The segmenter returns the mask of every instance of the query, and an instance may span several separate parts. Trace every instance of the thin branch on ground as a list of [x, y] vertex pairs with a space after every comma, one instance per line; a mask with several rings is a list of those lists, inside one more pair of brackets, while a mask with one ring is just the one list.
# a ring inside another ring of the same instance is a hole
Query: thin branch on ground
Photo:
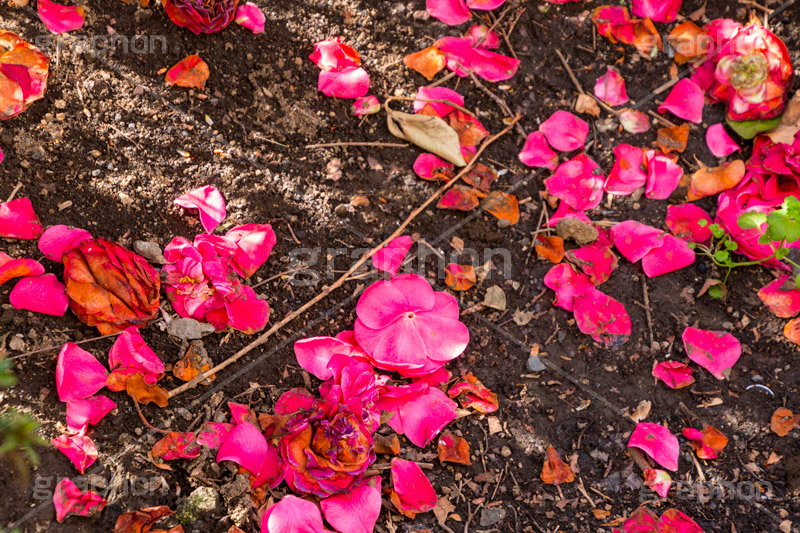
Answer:
[[[20, 354], [9, 358], [11, 360], [17, 359], [40, 353], [42, 353], [54, 350], [59, 350], [63, 347], [63, 343], [62, 345], [52, 346]], [[119, 336], [121, 332], [95, 337], [78, 341], [73, 341], [73, 343], [78, 345], [96, 341], [99, 340]]]
[[169, 392], [170, 399], [194, 387], [211, 375], [218, 373], [264, 343], [278, 331], [321, 301], [341, 286], [364, 264], [377, 252], [394, 239], [400, 236], [415, 218], [437, 200], [439, 196], [455, 185], [472, 169], [488, 146], [510, 131], [521, 117], [515, 117], [511, 124], [498, 133], [486, 139], [470, 162], [451, 180], [442, 186], [408, 216], [390, 236], [367, 252], [357, 261], [337, 280], [302, 306], [287, 315], [281, 320], [246, 346], [219, 364]]
[[391, 96], [387, 98], [387, 103], [391, 101], [408, 101], [417, 102], [415, 101], [438, 103], [442, 103], [455, 108], [475, 118], [475, 114], [466, 108], [447, 99], [434, 99], [426, 98], [404, 97]]
[[132, 400], [140, 417], [143, 422], [148, 428], [157, 432], [165, 434], [169, 434], [171, 432], [156, 427], [149, 423], [143, 414], [140, 406], [138, 401], [133, 397]]
[[381, 142], [334, 142], [332, 143], [327, 143], [307, 145], [306, 144], [305, 149], [322, 148], [347, 147], [351, 146], [374, 147], [407, 147], [411, 145], [401, 143]]
[[11, 202], [14, 198], [23, 185], [21, 181], [18, 181], [6, 200], [6, 203]]
[[450, 73], [446, 75], [438, 80], [432, 83], [427, 86], [429, 88], [434, 88], [439, 86], [445, 83], [457, 75], [456, 74], [455, 72], [450, 72]]

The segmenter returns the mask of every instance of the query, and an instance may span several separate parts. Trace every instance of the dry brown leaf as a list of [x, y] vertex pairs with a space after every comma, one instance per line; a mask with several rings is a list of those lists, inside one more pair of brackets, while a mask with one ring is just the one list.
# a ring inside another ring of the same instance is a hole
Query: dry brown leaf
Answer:
[[556, 236], [538, 235], [536, 239], [537, 244], [534, 244], [538, 259], [544, 259], [554, 264], [560, 263], [563, 259], [565, 254], [564, 245], [564, 240], [560, 237]]
[[650, 412], [652, 406], [652, 402], [645, 400], [641, 400], [635, 410], [628, 416], [635, 422], [637, 423], [647, 418]]
[[798, 91], [789, 102], [784, 112], [780, 125], [775, 129], [769, 132], [765, 133], [773, 142], [778, 143], [792, 144], [798, 131], [800, 131], [800, 91]]
[[438, 437], [437, 450], [438, 456], [440, 463], [449, 462], [470, 466], [472, 464], [470, 460], [470, 449], [469, 444], [465, 439], [454, 434], [447, 429]]
[[557, 486], [563, 483], [570, 483], [574, 481], [574, 474], [570, 468], [559, 456], [557, 451], [551, 446], [546, 451], [547, 458], [544, 463], [542, 472], [540, 477], [544, 483]]
[[590, 115], [598, 118], [600, 114], [600, 109], [596, 100], [587, 94], [579, 94], [575, 106], [576, 112]]
[[[205, 372], [211, 368], [212, 364], [212, 360], [208, 357], [206, 352], [201, 343], [196, 341], [191, 343], [183, 359], [179, 360], [173, 367], [173, 375], [177, 378], [183, 381], [190, 381], [196, 377], [202, 372]], [[215, 379], [215, 375], [211, 375], [199, 383], [204, 385], [208, 385]]]
[[392, 110], [387, 107], [387, 125], [390, 131], [394, 136], [408, 141], [427, 151], [439, 156], [455, 165], [463, 167], [467, 164], [461, 152], [458, 133], [443, 120], [437, 116], [419, 115], [405, 113]]
[[399, 439], [397, 435], [393, 433], [393, 434], [386, 436], [378, 434], [374, 434], [374, 448], [376, 453], [387, 455], [398, 455], [401, 449]]
[[127, 394], [140, 404], [145, 405], [151, 402], [155, 403], [160, 407], [166, 407], [168, 403], [168, 392], [157, 385], [148, 385], [141, 374], [133, 374], [127, 379], [126, 386], [126, 390]]
[[516, 196], [499, 191], [493, 191], [485, 198], [484, 203], [486, 211], [490, 213], [500, 220], [505, 220], [509, 222], [509, 225], [515, 225], [519, 220], [520, 215], [519, 210], [519, 204]]

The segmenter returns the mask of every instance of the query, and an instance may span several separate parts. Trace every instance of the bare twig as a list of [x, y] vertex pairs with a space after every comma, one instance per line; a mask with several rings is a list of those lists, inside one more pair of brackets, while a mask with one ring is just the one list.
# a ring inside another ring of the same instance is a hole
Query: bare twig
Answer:
[[455, 72], [450, 72], [450, 73], [444, 76], [438, 80], [432, 83], [427, 86], [429, 88], [434, 88], [439, 86], [445, 83], [457, 75], [456, 74]]
[[[470, 77], [475, 85], [484, 92], [501, 107], [508, 118], [513, 118], [515, 114], [511, 111], [510, 107], [504, 99], [495, 94], [478, 80], [478, 79], [470, 69], [468, 72]], [[521, 125], [518, 122], [515, 126], [515, 131], [523, 137], [526, 136], [525, 132]]]
[[470, 162], [451, 180], [441, 187], [406, 218], [391, 235], [382, 242], [367, 252], [357, 261], [337, 280], [301, 307], [290, 313], [264, 333], [240, 350], [219, 364], [207, 371], [200, 374], [191, 380], [169, 392], [169, 398], [174, 397], [192, 388], [212, 374], [216, 374], [256, 348], [266, 343], [269, 338], [285, 326], [304, 313], [344, 284], [352, 275], [376, 253], [394, 239], [402, 234], [411, 222], [442, 194], [458, 182], [466, 174], [470, 171], [486, 148], [509, 131], [520, 117], [515, 117], [514, 121], [497, 134], [486, 139]]
[[149, 423], [146, 418], [145, 418], [141, 409], [139, 403], [136, 399], [132, 397], [132, 400], [141, 419], [146, 426], [152, 430], [165, 434], [169, 434], [169, 431], [158, 428]]
[[433, 99], [425, 98], [405, 97], [401, 97], [393, 96], [387, 98], [387, 103], [391, 101], [411, 101], [413, 102], [418, 101], [425, 102], [442, 103], [458, 109], [463, 112], [475, 118], [475, 114], [462, 106], [451, 101], [447, 99]]
[[650, 342], [651, 350], [655, 342], [654, 339], [651, 310], [649, 298], [649, 293], [646, 278], [646, 276], [642, 276], [642, 283], [643, 293], [644, 307], [648, 326]]
[[281, 272], [262, 281], [252, 286], [253, 289], [257, 288], [269, 282], [287, 275], [297, 272], [305, 270], [309, 267], [303, 266], [295, 268], [285, 271]]
[[352, 146], [377, 147], [407, 147], [411, 145], [401, 143], [381, 142], [335, 142], [333, 143], [327, 143], [307, 145], [305, 147], [306, 149], [321, 148], [345, 147]]
[[[11, 360], [17, 359], [40, 353], [41, 353], [53, 350], [60, 350], [63, 345], [58, 345], [23, 353], [9, 358]], [[122, 333], [120, 332], [91, 338], [78, 341], [74, 341], [74, 344], [82, 344], [92, 342], [99, 340], [118, 336]]]
[[23, 185], [21, 181], [18, 181], [6, 200], [6, 203], [11, 202], [14, 198]]

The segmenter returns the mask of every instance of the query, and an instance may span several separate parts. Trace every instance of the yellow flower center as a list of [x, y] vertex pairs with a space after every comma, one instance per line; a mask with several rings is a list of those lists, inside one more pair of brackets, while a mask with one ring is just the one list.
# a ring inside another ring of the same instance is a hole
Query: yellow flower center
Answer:
[[750, 89], [761, 85], [766, 79], [768, 75], [768, 63], [766, 58], [761, 52], [755, 52], [749, 55], [737, 58], [732, 65], [730, 78], [732, 84], [737, 90], [742, 89]]

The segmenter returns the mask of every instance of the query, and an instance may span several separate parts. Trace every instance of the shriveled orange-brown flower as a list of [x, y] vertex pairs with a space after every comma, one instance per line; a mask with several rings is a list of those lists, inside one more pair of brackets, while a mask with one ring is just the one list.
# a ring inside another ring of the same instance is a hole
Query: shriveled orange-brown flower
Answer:
[[44, 96], [48, 77], [48, 70], [49, 58], [37, 48], [26, 42], [12, 32], [0, 30], [0, 120], [8, 119], [24, 111], [30, 104]]
[[571, 469], [560, 457], [554, 448], [551, 445], [546, 452], [546, 457], [540, 477], [544, 483], [554, 485], [559, 485], [563, 483], [570, 483], [574, 481], [574, 474]]
[[119, 332], [130, 326], [143, 326], [146, 321], [155, 317], [159, 307], [160, 280], [157, 272], [141, 257], [117, 244], [101, 238], [86, 240], [64, 256], [64, 279], [72, 311], [87, 325], [96, 326], [101, 334], [105, 335]]

